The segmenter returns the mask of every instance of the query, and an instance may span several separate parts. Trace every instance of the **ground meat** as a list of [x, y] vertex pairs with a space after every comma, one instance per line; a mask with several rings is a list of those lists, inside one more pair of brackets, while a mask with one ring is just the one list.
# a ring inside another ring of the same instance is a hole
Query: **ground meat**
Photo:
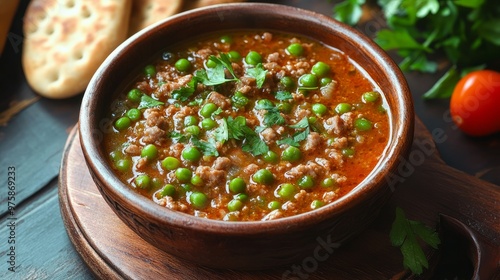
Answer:
[[141, 149], [138, 145], [132, 144], [131, 144], [125, 148], [125, 153], [132, 155], [139, 155], [141, 153]]
[[309, 161], [305, 164], [300, 164], [292, 168], [288, 171], [285, 173], [285, 177], [291, 179], [295, 180], [298, 179], [303, 176], [308, 175], [314, 178], [315, 178], [324, 173], [325, 171], [324, 167], [323, 167], [315, 162]]
[[305, 117], [309, 116], [311, 112], [309, 110], [300, 108], [297, 108], [296, 112], [295, 110], [295, 118], [300, 121], [302, 119]]
[[161, 145], [166, 139], [166, 132], [158, 127], [156, 126], [152, 126], [154, 127], [146, 127], [144, 130], [144, 135], [141, 140], [145, 143], [149, 144], [154, 143], [158, 145]]
[[338, 135], [343, 134], [343, 133], [345, 130], [344, 122], [342, 120], [338, 115], [336, 115], [332, 117], [327, 119], [324, 123], [324, 126], [328, 134], [334, 134]]
[[323, 200], [327, 203], [333, 202], [336, 198], [338, 196], [336, 192], [332, 191], [328, 191], [330, 192], [325, 192], [323, 195]]
[[213, 54], [213, 51], [211, 49], [207, 48], [203, 48], [203, 49], [198, 50], [196, 54], [201, 58], [205, 60], [211, 55]]
[[141, 158], [137, 161], [136, 166], [137, 169], [142, 170], [147, 164], [148, 163], [147, 158], [143, 158], [145, 157]]
[[281, 70], [281, 66], [277, 63], [273, 62], [267, 62], [269, 63], [264, 63], [263, 65], [266, 70], [271, 71], [269, 72], [273, 75], [279, 71]]
[[169, 105], [165, 110], [165, 117], [168, 119], [172, 119], [175, 113], [177, 113], [179, 110], [179, 108], [173, 105]]
[[250, 95], [254, 93], [256, 82], [255, 78], [246, 76], [242, 76], [240, 79], [239, 83], [237, 84], [237, 88], [236, 90], [241, 92], [241, 93]]
[[344, 126], [345, 127], [348, 129], [352, 129], [354, 125], [354, 114], [352, 112], [348, 112], [343, 114], [339, 117], [342, 119]]
[[269, 213], [260, 220], [265, 221], [277, 219], [283, 217], [283, 213], [279, 209], [275, 209], [277, 210], [274, 210]]
[[153, 108], [149, 108], [144, 111], [144, 117], [146, 120], [146, 125], [150, 127], [157, 126], [161, 128], [165, 129], [166, 121], [166, 120], [162, 114], [159, 109]]
[[318, 132], [312, 132], [307, 136], [306, 141], [306, 142], [303, 149], [305, 150], [303, 151], [313, 151], [318, 149], [321, 148], [322, 144], [323, 144], [323, 140]]
[[326, 149], [325, 151], [329, 158], [331, 163], [338, 167], [342, 166], [344, 161], [343, 156], [341, 152], [335, 149]]
[[272, 34], [268, 32], [264, 32], [261, 38], [262, 38], [262, 40], [266, 43], [270, 42], [272, 40], [273, 36]]
[[217, 170], [212, 168], [208, 166], [198, 166], [196, 169], [195, 173], [204, 181], [205, 185], [209, 187], [213, 187], [219, 184], [224, 181], [226, 176], [226, 172], [221, 170]]
[[218, 170], [227, 170], [232, 164], [231, 160], [229, 158], [225, 157], [218, 157], [213, 163], [212, 168]]
[[230, 99], [223, 95], [214, 91], [210, 93], [207, 99], [209, 101], [213, 103], [222, 109], [226, 109], [230, 108], [231, 104], [231, 103]]
[[300, 201], [305, 200], [308, 195], [308, 194], [305, 190], [301, 190], [296, 194], [294, 196], [295, 200]]
[[274, 53], [269, 54], [267, 58], [267, 61], [270, 62], [279, 62], [280, 60], [280, 56], [278, 52], [274, 52]]
[[251, 184], [247, 185], [247, 192], [253, 196], [261, 195], [265, 195], [268, 191], [268, 189], [265, 185], [259, 184]]
[[248, 174], [252, 174], [256, 172], [259, 168], [260, 167], [256, 164], [251, 164], [247, 166], [246, 166], [243, 171], [244, 173]]
[[272, 143], [276, 139], [278, 135], [277, 134], [274, 130], [273, 128], [267, 127], [269, 128], [265, 128], [261, 133], [261, 134], [264, 139], [264, 141], [268, 144]]
[[347, 147], [348, 145], [348, 141], [347, 137], [337, 137], [331, 142], [329, 146], [336, 149], [342, 149]]
[[327, 171], [331, 171], [332, 169], [331, 163], [327, 159], [321, 158], [317, 158], [316, 157], [315, 162], [321, 166]]
[[180, 143], [176, 143], [170, 146], [170, 152], [169, 154], [174, 157], [179, 158], [181, 157], [182, 150], [184, 149], [184, 144]]
[[157, 202], [160, 205], [173, 210], [177, 211], [186, 212], [188, 208], [185, 204], [179, 201], [174, 200], [173, 198], [169, 196], [165, 196]]

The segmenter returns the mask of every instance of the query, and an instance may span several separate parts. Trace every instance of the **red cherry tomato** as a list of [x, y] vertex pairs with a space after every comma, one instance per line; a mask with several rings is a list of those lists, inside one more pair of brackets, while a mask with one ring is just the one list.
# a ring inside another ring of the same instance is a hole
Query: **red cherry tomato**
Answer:
[[452, 118], [456, 125], [465, 133], [472, 136], [485, 136], [500, 131], [500, 73], [489, 70], [481, 70], [469, 73], [460, 80], [455, 87], [451, 98], [450, 109]]

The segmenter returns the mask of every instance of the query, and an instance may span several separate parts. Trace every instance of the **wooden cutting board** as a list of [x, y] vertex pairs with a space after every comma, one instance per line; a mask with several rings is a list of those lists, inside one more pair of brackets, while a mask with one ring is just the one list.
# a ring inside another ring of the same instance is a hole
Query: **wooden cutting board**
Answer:
[[[439, 228], [442, 241], [442, 247], [446, 245], [448, 236], [458, 236], [462, 246], [467, 249], [467, 256], [471, 261], [476, 279], [500, 279], [500, 187], [486, 182], [449, 167], [441, 160], [435, 147], [432, 136], [417, 118], [414, 143], [408, 160], [403, 162], [391, 182], [398, 181], [391, 200], [374, 224], [349, 243], [336, 250], [325, 260], [313, 259], [313, 253], [301, 263], [264, 271], [253, 271], [215, 270], [186, 262], [157, 249], [139, 237], [118, 218], [107, 205], [91, 179], [81, 150], [77, 128], [71, 132], [66, 145], [61, 168], [59, 195], [62, 214], [69, 237], [77, 250], [97, 278], [108, 279], [305, 279], [363, 279], [393, 279], [414, 278], [403, 268], [401, 252], [390, 245], [389, 232], [395, 213], [395, 207], [402, 207], [409, 219], [421, 221], [429, 226]], [[423, 278], [431, 277], [440, 261], [441, 249], [437, 251], [424, 247], [431, 264]], [[437, 140], [443, 140], [442, 135], [435, 135]]]

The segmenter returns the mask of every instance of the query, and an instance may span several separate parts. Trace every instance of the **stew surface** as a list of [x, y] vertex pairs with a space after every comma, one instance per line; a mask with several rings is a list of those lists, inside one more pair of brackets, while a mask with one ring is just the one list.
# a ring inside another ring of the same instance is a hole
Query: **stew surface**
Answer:
[[290, 34], [250, 30], [210, 35], [170, 47], [140, 73], [128, 92], [123, 93], [113, 104], [108, 117], [114, 121], [113, 132], [106, 135], [104, 145], [110, 162], [123, 182], [161, 206], [200, 217], [229, 221], [269, 220], [298, 214], [322, 207], [340, 198], [360, 183], [376, 165], [387, 144], [389, 132], [389, 114], [381, 89], [377, 88], [358, 66], [340, 51], [307, 38]]

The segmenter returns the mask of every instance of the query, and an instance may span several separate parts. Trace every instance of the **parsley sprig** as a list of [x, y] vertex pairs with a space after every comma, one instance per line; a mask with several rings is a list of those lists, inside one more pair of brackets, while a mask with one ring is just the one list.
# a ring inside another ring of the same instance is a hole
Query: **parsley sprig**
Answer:
[[399, 247], [403, 256], [403, 265], [415, 274], [420, 274], [423, 272], [423, 268], [428, 268], [428, 262], [424, 253], [419, 243], [419, 239], [428, 244], [435, 249], [437, 249], [440, 242], [438, 234], [432, 229], [417, 221], [407, 219], [403, 210], [399, 206], [396, 210], [396, 216], [390, 232], [390, 239], [393, 246]]
[[[451, 67], [423, 97], [427, 99], [450, 97], [458, 80], [469, 72], [483, 68], [489, 63], [500, 60], [500, 53], [498, 49], [500, 45], [500, 6], [498, 1], [480, 0], [460, 0], [450, 1], [428, 0], [417, 1], [413, 0], [377, 0], [378, 5], [385, 16], [388, 28], [379, 31], [376, 35], [375, 41], [385, 50], [396, 50], [403, 59], [399, 65], [404, 72], [412, 70], [432, 73], [438, 71], [438, 63], [433, 59], [443, 55], [449, 60]], [[334, 18], [353, 25], [358, 22], [362, 14], [362, 6], [365, 5], [365, 0], [346, 0], [334, 6]]]
[[140, 104], [139, 102], [138, 109], [152, 108], [164, 105], [164, 102], [159, 101], [145, 94], [144, 93], [141, 97]]
[[255, 106], [255, 109], [260, 110], [264, 110], [266, 111], [263, 117], [263, 124], [267, 127], [269, 127], [275, 125], [281, 125], [285, 123], [285, 119], [284, 118], [279, 111], [277, 107], [272, 104], [272, 102], [257, 102]]
[[[228, 55], [224, 53], [220, 53], [219, 57], [211, 55], [209, 58], [210, 61], [214, 62], [215, 66], [212, 68], [204, 69], [196, 71], [195, 74], [196, 79], [205, 85], [210, 86], [219, 85], [227, 82], [240, 80], [236, 76], [232, 67], [230, 59]], [[226, 78], [226, 74], [225, 72], [226, 68], [233, 78]]]
[[292, 146], [299, 147], [301, 141], [305, 140], [310, 133], [310, 127], [309, 122], [307, 117], [304, 117], [302, 120], [297, 123], [288, 127], [295, 129], [298, 129], [299, 131], [295, 132], [291, 137], [287, 137], [279, 140], [276, 143], [279, 145], [286, 144]]
[[257, 156], [268, 152], [269, 148], [265, 142], [260, 138], [257, 132], [256, 132], [246, 125], [246, 119], [242, 116], [238, 116], [235, 118], [229, 117], [221, 119], [221, 125], [215, 130], [214, 135], [215, 140], [219, 142], [224, 143], [230, 139], [241, 140], [243, 141], [242, 150], [250, 153], [255, 156]]

